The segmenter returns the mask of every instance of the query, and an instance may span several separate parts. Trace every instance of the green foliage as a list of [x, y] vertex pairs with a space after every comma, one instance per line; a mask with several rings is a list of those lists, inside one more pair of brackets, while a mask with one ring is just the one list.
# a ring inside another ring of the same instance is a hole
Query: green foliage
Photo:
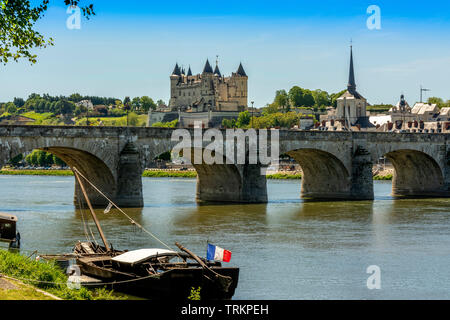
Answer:
[[278, 109], [282, 109], [288, 111], [289, 111], [289, 106], [290, 106], [288, 93], [284, 90], [278, 90], [277, 92], [276, 90], [275, 97], [273, 103], [274, 107], [275, 107]]
[[367, 106], [367, 111], [383, 113], [384, 112], [388, 112], [391, 108], [395, 107], [393, 105], [389, 104], [381, 104], [377, 105]]
[[290, 89], [288, 96], [289, 96], [289, 100], [292, 106], [295, 107], [312, 107], [315, 103], [314, 97], [312, 91], [298, 87], [299, 86], [295, 86]]
[[450, 100], [446, 100], [448, 101], [444, 102], [445, 101], [441, 98], [437, 97], [431, 97], [428, 99], [428, 103], [431, 104], [435, 104], [441, 109], [446, 107], [450, 107]]
[[[49, 0], [41, 0], [39, 5], [33, 7], [30, 0], [0, 0], [0, 63], [5, 64], [11, 60], [17, 61], [23, 57], [32, 63], [36, 63], [36, 55], [32, 53], [32, 49], [38, 49], [45, 48], [49, 45], [53, 45], [53, 38], [45, 39], [44, 36], [35, 29], [35, 25], [44, 15], [48, 8]], [[93, 4], [81, 8], [85, 16], [88, 17], [95, 14], [93, 8]], [[65, 5], [72, 5], [77, 6], [81, 0], [64, 0]]]
[[73, 172], [70, 170], [0, 170], [0, 175], [15, 175], [19, 176], [23, 175], [30, 176], [73, 176]]
[[157, 106], [151, 98], [147, 96], [143, 96], [142, 98], [141, 96], [141, 105], [144, 112], [148, 112], [150, 109], [155, 110]]
[[111, 300], [123, 298], [123, 297], [114, 296], [112, 291], [102, 289], [98, 289], [91, 291], [82, 286], [79, 290], [69, 289], [67, 285], [68, 278], [64, 272], [53, 262], [43, 262], [30, 259], [17, 253], [12, 253], [4, 250], [0, 250], [0, 273], [10, 276], [37, 287], [45, 290], [63, 299], [72, 300]]
[[194, 171], [165, 171], [163, 170], [159, 171], [147, 170], [143, 172], [143, 177], [152, 178], [164, 178], [168, 177], [175, 178], [196, 178], [198, 174]]
[[16, 113], [17, 109], [16, 105], [12, 102], [8, 102], [5, 106], [5, 110], [7, 113], [14, 114]]
[[178, 119], [176, 119], [170, 122], [157, 122], [152, 125], [152, 127], [169, 128], [176, 128], [178, 125]]
[[30, 165], [34, 166], [47, 167], [51, 167], [52, 165], [65, 166], [67, 165], [60, 159], [54, 155], [41, 150], [34, 150], [33, 152], [26, 156], [25, 161]]
[[377, 175], [373, 178], [374, 180], [383, 181], [388, 181], [393, 179], [393, 175], [392, 174], [388, 174], [384, 176]]
[[299, 124], [300, 117], [302, 117], [302, 114], [291, 111], [292, 112], [282, 113], [281, 112], [269, 114], [254, 118], [253, 123], [253, 128], [260, 129], [272, 128], [276, 127], [285, 128], [291, 128], [295, 125]]
[[198, 287], [196, 290], [193, 286], [191, 289], [191, 292], [188, 298], [187, 298], [188, 300], [199, 301], [201, 300], [201, 287]]
[[239, 128], [246, 128], [250, 123], [252, 118], [248, 110], [243, 112], [240, 112], [238, 117], [236, 121], [236, 126]]
[[314, 106], [317, 108], [321, 108], [331, 105], [331, 100], [329, 94], [325, 91], [323, 91], [319, 89], [312, 91], [312, 95], [314, 100]]
[[9, 163], [12, 166], [17, 166], [21, 160], [22, 161], [24, 159], [23, 156], [23, 154], [20, 154], [10, 160]]
[[347, 90], [343, 90], [337, 93], [331, 94], [330, 97], [331, 104], [336, 110], [337, 106], [337, 99], [343, 95], [346, 91]]
[[168, 151], [164, 153], [163, 153], [155, 158], [155, 160], [157, 160], [170, 161], [171, 159], [171, 153], [172, 152]]
[[285, 180], [297, 180], [302, 179], [302, 175], [300, 174], [279, 173], [278, 173], [274, 173], [276, 174], [270, 174], [266, 175], [266, 179]]

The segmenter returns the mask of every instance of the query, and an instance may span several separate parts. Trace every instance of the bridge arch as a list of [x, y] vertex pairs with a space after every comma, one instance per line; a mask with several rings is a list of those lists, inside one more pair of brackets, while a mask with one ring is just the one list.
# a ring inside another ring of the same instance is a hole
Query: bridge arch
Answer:
[[412, 149], [400, 149], [388, 152], [384, 156], [392, 162], [394, 169], [392, 192], [393, 196], [419, 196], [430, 197], [449, 196], [449, 192], [445, 190], [445, 182], [443, 170], [437, 161], [430, 155], [426, 152]]
[[[10, 145], [9, 156], [3, 156], [0, 167], [8, 161], [7, 157], [12, 158], [20, 154], [25, 154], [34, 150], [41, 150], [55, 155], [62, 160], [71, 168], [75, 167], [105, 194], [110, 198], [115, 199], [117, 192], [117, 179], [114, 169], [98, 156], [84, 149], [74, 147], [60, 144], [52, 144], [36, 141], [32, 143], [23, 143], [19, 145], [12, 143]], [[85, 183], [85, 187], [92, 205], [96, 207], [108, 205], [107, 199], [105, 199], [89, 185]], [[86, 203], [78, 183], [74, 178], [75, 183], [74, 204]]]
[[332, 153], [317, 149], [306, 148], [292, 150], [285, 152], [299, 164], [303, 171], [301, 193], [302, 198], [309, 199], [348, 199], [351, 189], [351, 174], [342, 161]]

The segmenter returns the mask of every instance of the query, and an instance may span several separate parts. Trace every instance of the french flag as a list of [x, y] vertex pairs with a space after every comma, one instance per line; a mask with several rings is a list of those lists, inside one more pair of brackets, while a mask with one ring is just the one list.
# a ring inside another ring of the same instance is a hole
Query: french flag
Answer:
[[207, 252], [207, 260], [213, 261], [211, 260], [217, 261], [230, 262], [231, 256], [231, 252], [229, 251], [214, 245], [208, 243]]

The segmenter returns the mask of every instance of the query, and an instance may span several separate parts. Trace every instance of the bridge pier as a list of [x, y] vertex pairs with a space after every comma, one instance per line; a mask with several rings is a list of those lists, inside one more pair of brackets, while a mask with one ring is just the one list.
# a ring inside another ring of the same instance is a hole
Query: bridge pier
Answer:
[[117, 194], [115, 198], [116, 204], [120, 207], [144, 207], [142, 180], [142, 175], [143, 169], [141, 168], [140, 155], [138, 150], [133, 143], [127, 143], [127, 144], [120, 154], [117, 178]]
[[350, 200], [373, 200], [374, 198], [373, 173], [372, 175], [373, 161], [372, 163], [370, 152], [363, 147], [359, 146], [356, 150], [352, 158], [352, 168], [351, 185]]
[[215, 202], [224, 203], [228, 202], [237, 203], [263, 203], [267, 202], [267, 189], [265, 176], [261, 174], [261, 165], [236, 165], [214, 164], [212, 165], [194, 165], [198, 173], [197, 180], [197, 187], [196, 200], [199, 202]]

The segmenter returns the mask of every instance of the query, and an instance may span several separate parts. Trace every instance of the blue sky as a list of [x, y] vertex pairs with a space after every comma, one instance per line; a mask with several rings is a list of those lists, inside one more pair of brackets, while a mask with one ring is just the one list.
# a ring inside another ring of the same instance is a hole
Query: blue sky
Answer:
[[[36, 51], [39, 59], [37, 64], [32, 66], [26, 61], [0, 66], [0, 101], [7, 101], [17, 96], [26, 98], [31, 92], [68, 95], [75, 92], [85, 95], [113, 96], [120, 98], [148, 95], [155, 100], [169, 101], [169, 76], [176, 62], [185, 66], [191, 65], [194, 74], [201, 71], [207, 58], [213, 63], [217, 54], [222, 74], [229, 75], [242, 63], [249, 77], [249, 101], [254, 100], [256, 106], [261, 107], [272, 100], [276, 89], [289, 89], [294, 85], [312, 89], [320, 88], [331, 93], [345, 89], [348, 78], [349, 42], [353, 38], [357, 90], [372, 103], [396, 103], [403, 92], [410, 104], [418, 100], [420, 84], [433, 90], [428, 94], [450, 100], [450, 1], [444, 1], [272, 1], [240, 1], [230, 0], [225, 2], [199, 1], [93, 1], [97, 15], [90, 20], [82, 19], [80, 30], [70, 30], [66, 28], [67, 12], [62, 0], [52, 0], [50, 9], [37, 26], [42, 33], [55, 39], [55, 46]], [[381, 30], [368, 30], [366, 22], [370, 16], [366, 9], [371, 5], [378, 5], [381, 11]]]

